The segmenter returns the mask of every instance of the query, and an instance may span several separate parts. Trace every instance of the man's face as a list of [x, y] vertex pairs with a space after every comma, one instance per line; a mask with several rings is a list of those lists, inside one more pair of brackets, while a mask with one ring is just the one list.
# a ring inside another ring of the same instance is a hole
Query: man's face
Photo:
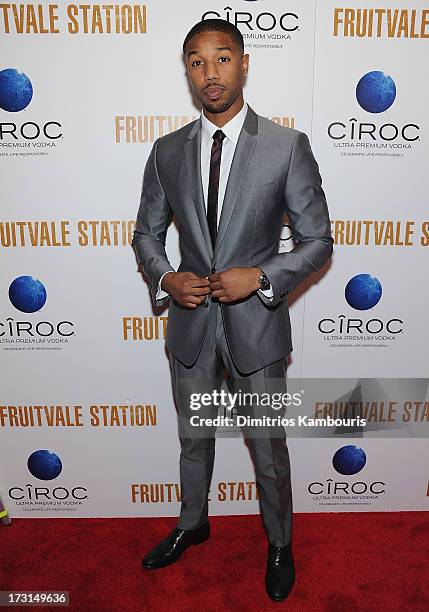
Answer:
[[228, 110], [234, 103], [241, 102], [242, 96], [243, 83], [248, 69], [248, 55], [242, 55], [241, 50], [229, 35], [221, 32], [201, 32], [193, 37], [188, 43], [186, 49], [186, 59], [187, 71], [193, 93], [209, 113], [222, 113]]

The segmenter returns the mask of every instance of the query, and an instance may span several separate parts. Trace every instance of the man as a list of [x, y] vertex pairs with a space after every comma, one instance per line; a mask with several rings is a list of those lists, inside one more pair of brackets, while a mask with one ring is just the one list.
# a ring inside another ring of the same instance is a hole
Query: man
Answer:
[[[179, 416], [179, 432], [181, 444], [180, 471], [182, 494], [181, 514], [176, 528], [142, 559], [144, 567], [154, 569], [175, 562], [188, 547], [209, 539], [208, 500], [215, 450], [214, 430], [209, 427], [194, 436], [189, 425], [189, 396], [195, 390], [220, 388], [224, 366], [232, 381], [248, 382], [252, 388], [268, 389], [273, 381], [285, 381], [286, 359], [292, 348], [287, 293], [315, 270], [319, 270], [332, 254], [329, 216], [317, 164], [305, 134], [293, 129], [283, 128], [257, 115], [243, 100], [243, 86], [249, 64], [240, 31], [228, 22], [216, 19], [198, 22], [186, 36], [183, 49], [191, 90], [203, 107], [200, 119], [156, 141], [147, 162], [133, 243], [137, 259], [149, 280], [152, 298], [158, 306], [170, 300], [166, 342], [169, 351], [174, 395]], [[270, 598], [279, 601], [286, 598], [294, 585], [295, 573], [291, 545], [292, 507], [289, 459], [284, 429], [280, 433], [267, 430], [254, 436], [245, 432], [255, 468], [268, 549], [265, 583]], [[171, 267], [165, 251], [166, 232], [174, 214], [178, 227], [182, 260], [177, 272]], [[289, 253], [278, 253], [279, 240], [285, 213], [290, 220], [295, 248]], [[214, 417], [218, 408], [210, 406], [209, 412]]]

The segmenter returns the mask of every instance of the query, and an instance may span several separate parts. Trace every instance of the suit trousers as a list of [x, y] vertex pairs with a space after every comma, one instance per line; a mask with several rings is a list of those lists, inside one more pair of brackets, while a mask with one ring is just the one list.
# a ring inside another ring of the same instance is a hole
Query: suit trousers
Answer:
[[[170, 353], [170, 362], [173, 390], [178, 416], [181, 448], [180, 459], [180, 475], [182, 496], [180, 517], [177, 525], [180, 529], [193, 530], [208, 520], [208, 502], [215, 455], [215, 426], [191, 427], [189, 423], [190, 416], [197, 413], [190, 411], [190, 396], [197, 392], [211, 392], [215, 389], [220, 390], [226, 368], [228, 375], [228, 389], [249, 391], [260, 394], [286, 393], [286, 359], [274, 362], [250, 374], [243, 374], [238, 371], [231, 356], [224, 331], [221, 304], [213, 299], [209, 301], [210, 308], [208, 329], [199, 355], [195, 363], [188, 368]], [[292, 499], [289, 456], [284, 427], [245, 427], [242, 431], [253, 462], [263, 521], [268, 540], [273, 545], [283, 547], [291, 542], [292, 530]], [[211, 405], [204, 408], [204, 416], [217, 417], [219, 410], [218, 406]], [[256, 406], [258, 416], [273, 414], [271, 407]], [[274, 416], [284, 415], [284, 412], [277, 412]]]

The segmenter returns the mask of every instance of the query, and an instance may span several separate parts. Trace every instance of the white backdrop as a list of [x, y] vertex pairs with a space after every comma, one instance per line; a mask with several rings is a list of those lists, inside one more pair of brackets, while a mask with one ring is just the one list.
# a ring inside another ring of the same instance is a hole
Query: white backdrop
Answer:
[[[146, 160], [155, 139], [199, 116], [191, 101], [180, 49], [187, 30], [204, 15], [238, 20], [250, 57], [250, 71], [244, 96], [258, 114], [308, 133], [322, 176], [336, 241], [333, 260], [323, 273], [290, 295], [294, 348], [288, 375], [295, 378], [426, 378], [428, 292], [424, 278], [429, 243], [427, 145], [429, 90], [425, 75], [429, 27], [429, 14], [421, 0], [404, 10], [380, 0], [372, 12], [354, 0], [344, 9], [332, 0], [284, 3], [280, 0], [235, 0], [226, 7], [219, 0], [192, 0], [179, 4], [148, 0], [143, 5], [116, 1], [109, 20], [104, 5], [90, 4], [88, 11], [63, 1], [53, 5], [12, 4], [0, 12], [0, 142], [2, 201], [0, 228], [0, 349], [2, 380], [0, 404], [0, 494], [13, 516], [176, 516], [179, 509], [178, 464], [179, 448], [164, 337], [167, 311], [154, 313], [130, 245]], [[290, 440], [295, 511], [325, 511], [426, 509], [428, 505], [427, 439], [372, 436]], [[210, 505], [211, 514], [244, 514], [258, 511], [253, 469], [243, 440], [220, 438], [218, 442]], [[383, 295], [377, 304], [364, 310], [351, 306], [344, 293], [347, 282], [362, 273], [377, 278]], [[356, 444], [365, 454], [366, 464], [355, 474], [340, 474], [332, 462], [336, 450]], [[367, 89], [369, 103], [355, 95], [359, 79], [375, 71], [385, 75]], [[33, 312], [25, 312], [33, 291], [42, 284], [48, 298]], [[338, 331], [341, 320], [361, 319], [361, 330], [346, 338]], [[361, 223], [369, 231], [344, 243], [342, 229]], [[167, 246], [173, 265], [178, 263], [177, 235], [171, 226]], [[365, 326], [375, 318], [383, 328], [379, 335], [365, 332]], [[348, 492], [335, 496], [332, 486], [346, 482]], [[145, 418], [141, 427], [133, 423], [134, 406]], [[32, 98], [23, 102], [30, 81]], [[394, 82], [396, 96], [387, 103]], [[424, 393], [409, 400], [425, 400]]]

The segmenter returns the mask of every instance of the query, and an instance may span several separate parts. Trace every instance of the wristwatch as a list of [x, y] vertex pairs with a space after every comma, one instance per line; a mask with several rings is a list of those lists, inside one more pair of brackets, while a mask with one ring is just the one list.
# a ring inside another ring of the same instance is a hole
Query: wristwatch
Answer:
[[260, 289], [263, 290], [267, 290], [271, 288], [271, 284], [267, 276], [264, 271], [259, 268], [258, 269], [260, 272], [259, 279]]

